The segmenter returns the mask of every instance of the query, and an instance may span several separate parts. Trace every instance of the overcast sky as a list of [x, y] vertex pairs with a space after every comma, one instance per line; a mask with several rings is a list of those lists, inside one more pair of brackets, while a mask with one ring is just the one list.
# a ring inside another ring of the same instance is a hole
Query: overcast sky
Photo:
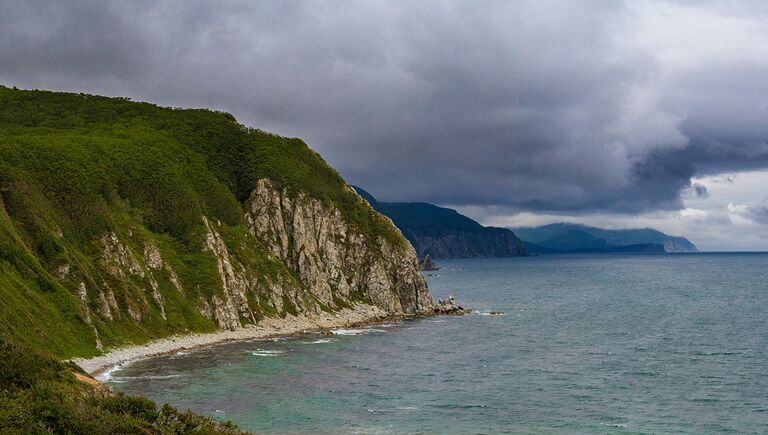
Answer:
[[616, 227], [650, 226], [689, 238], [703, 250], [768, 249], [768, 53], [768, 3], [728, 1], [457, 1], [210, 1], [0, 0], [0, 83], [11, 86], [65, 90], [124, 96], [171, 106], [211, 107], [231, 112], [245, 124], [306, 140], [351, 182], [365, 188], [383, 201], [424, 201], [453, 206], [484, 223], [510, 226], [569, 221]]

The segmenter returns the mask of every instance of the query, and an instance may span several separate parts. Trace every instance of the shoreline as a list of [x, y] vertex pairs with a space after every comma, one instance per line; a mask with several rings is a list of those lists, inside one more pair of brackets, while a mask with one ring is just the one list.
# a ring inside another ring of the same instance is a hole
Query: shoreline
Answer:
[[180, 351], [200, 348], [229, 342], [290, 336], [303, 334], [324, 329], [352, 327], [392, 320], [401, 320], [410, 316], [389, 313], [378, 307], [358, 303], [350, 309], [346, 308], [336, 313], [323, 313], [307, 316], [302, 314], [298, 316], [288, 315], [284, 318], [263, 318], [259, 323], [234, 330], [225, 330], [208, 333], [194, 333], [182, 335], [176, 335], [151, 341], [141, 345], [131, 345], [124, 347], [110, 349], [104, 354], [91, 358], [74, 358], [70, 360], [95, 379], [103, 381], [103, 377], [119, 367], [142, 359], [174, 353]]

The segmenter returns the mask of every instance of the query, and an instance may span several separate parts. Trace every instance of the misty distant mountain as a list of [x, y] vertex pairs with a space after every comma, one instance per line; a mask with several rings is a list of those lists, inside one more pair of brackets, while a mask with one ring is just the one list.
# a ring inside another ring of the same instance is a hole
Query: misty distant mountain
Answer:
[[510, 230], [505, 228], [486, 227], [452, 209], [436, 206], [432, 204], [420, 202], [412, 203], [395, 203], [379, 202], [370, 194], [361, 188], [353, 186], [358, 193], [369, 202], [374, 209], [391, 218], [394, 223], [415, 248], [419, 257], [429, 256], [433, 258], [501, 257], [522, 256], [527, 255], [525, 244]]
[[636, 229], [609, 230], [577, 224], [565, 223], [558, 223], [537, 227], [528, 227], [514, 228], [515, 233], [524, 240], [529, 253], [586, 252], [698, 252], [696, 246], [684, 237], [671, 236], [650, 228]]

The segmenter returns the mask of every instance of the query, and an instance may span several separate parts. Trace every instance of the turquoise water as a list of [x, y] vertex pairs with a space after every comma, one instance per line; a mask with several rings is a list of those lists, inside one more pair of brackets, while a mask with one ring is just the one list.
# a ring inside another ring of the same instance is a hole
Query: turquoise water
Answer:
[[570, 255], [504, 259], [476, 259], [440, 261], [446, 269], [427, 279], [436, 298], [454, 292], [459, 300], [485, 314], [492, 309], [506, 314], [431, 318], [366, 328], [327, 338], [317, 334], [283, 340], [229, 344], [183, 354], [140, 361], [114, 373], [113, 388], [234, 421], [243, 428], [261, 432], [460, 433], [540, 432], [695, 433], [723, 431], [768, 433], [768, 254], [705, 254], [699, 255]]

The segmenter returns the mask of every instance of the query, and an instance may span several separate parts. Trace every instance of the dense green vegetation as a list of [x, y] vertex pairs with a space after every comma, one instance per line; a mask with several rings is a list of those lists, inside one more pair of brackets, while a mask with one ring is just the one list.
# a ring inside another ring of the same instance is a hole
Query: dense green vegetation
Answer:
[[116, 206], [130, 207], [153, 230], [186, 239], [198, 224], [201, 212], [234, 226], [243, 218], [240, 203], [250, 195], [257, 180], [266, 177], [294, 191], [302, 190], [317, 198], [334, 202], [350, 220], [366, 231], [389, 236], [392, 228], [368, 208], [361, 205], [339, 174], [299, 139], [289, 139], [238, 124], [230, 114], [206, 110], [187, 110], [163, 108], [147, 103], [134, 103], [125, 99], [42, 91], [21, 91], [0, 87], [0, 182], [7, 188], [27, 181], [45, 189], [45, 194], [64, 215], [76, 222], [77, 234], [86, 240], [101, 233], [110, 223], [108, 210]]
[[[212, 111], [172, 109], [122, 99], [79, 94], [17, 90], [0, 86], [0, 335], [57, 357], [90, 356], [98, 353], [95, 343], [96, 333], [105, 347], [139, 342], [179, 332], [212, 331], [218, 326], [199, 311], [199, 301], [222, 291], [215, 258], [203, 250], [204, 215], [214, 222], [234, 256], [258, 275], [301, 286], [296, 277], [249, 234], [243, 224], [243, 202], [249, 198], [257, 180], [266, 177], [292, 194], [301, 191], [338, 207], [346, 220], [372, 239], [380, 235], [398, 243], [402, 240], [387, 220], [362, 203], [341, 177], [299, 139], [285, 138], [238, 124], [230, 114]], [[118, 278], [107, 272], [102, 257], [103, 237], [111, 233], [139, 255], [149, 243], [157, 247], [184, 287], [183, 294], [175, 289], [167, 269], [154, 271], [159, 292], [165, 302], [165, 319], [147, 291], [151, 283], [148, 277], [127, 276]], [[120, 305], [142, 315], [139, 322], [123, 311], [109, 321], [83, 311], [78, 295], [79, 286], [86, 288], [91, 313], [97, 312], [108, 288]], [[279, 311], [257, 295], [249, 295], [249, 304], [257, 315], [270, 316], [296, 312], [290, 301]]]
[[92, 434], [117, 434], [140, 433], [150, 434], [213, 433], [229, 434], [240, 433], [235, 426], [227, 422], [221, 422], [189, 412], [182, 412], [168, 405], [159, 408], [155, 403], [144, 398], [110, 393], [106, 386], [97, 384], [71, 364], [66, 364], [7, 341], [0, 339], [0, 433], [38, 434], [47, 433]]

